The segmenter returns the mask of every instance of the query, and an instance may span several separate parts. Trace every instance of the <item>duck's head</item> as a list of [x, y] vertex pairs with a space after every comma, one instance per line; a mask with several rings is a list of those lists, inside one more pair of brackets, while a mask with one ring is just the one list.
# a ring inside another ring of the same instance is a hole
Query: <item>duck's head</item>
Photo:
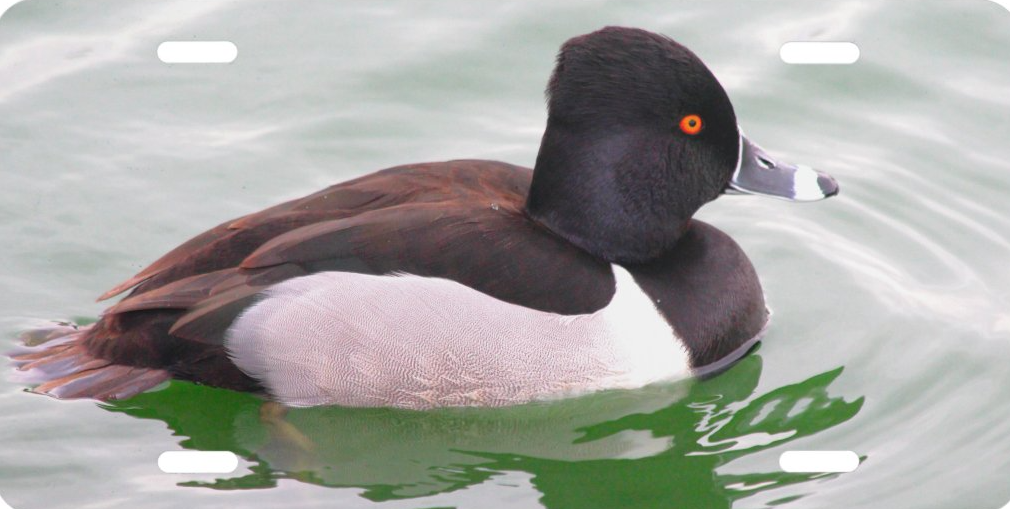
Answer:
[[529, 215], [572, 243], [607, 261], [635, 263], [653, 260], [674, 246], [698, 208], [727, 191], [764, 195], [799, 201], [815, 201], [838, 193], [837, 183], [829, 176], [806, 167], [779, 163], [741, 134], [731, 102], [719, 82], [695, 54], [669, 38], [638, 29], [609, 27], [568, 40], [562, 47], [547, 88], [548, 119], [537, 160], [526, 207]]

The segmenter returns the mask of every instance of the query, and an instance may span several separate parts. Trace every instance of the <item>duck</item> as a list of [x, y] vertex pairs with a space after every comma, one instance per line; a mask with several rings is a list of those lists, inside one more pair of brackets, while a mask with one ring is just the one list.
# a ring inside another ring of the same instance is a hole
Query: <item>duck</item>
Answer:
[[100, 296], [100, 301], [128, 293], [90, 325], [63, 324], [35, 334], [41, 339], [11, 355], [14, 365], [36, 392], [62, 399], [123, 400], [174, 379], [256, 394], [289, 408], [328, 405], [422, 409], [456, 406], [507, 406], [718, 374], [748, 353], [765, 332], [770, 316], [759, 279], [745, 252], [725, 232], [692, 217], [703, 205], [725, 194], [750, 194], [796, 201], [816, 201], [838, 194], [838, 183], [827, 173], [777, 160], [743, 134], [726, 91], [698, 56], [669, 37], [640, 29], [611, 26], [569, 39], [561, 46], [546, 88], [547, 122], [533, 169], [485, 159], [406, 164], [378, 171], [215, 226], [173, 249], [145, 269]]

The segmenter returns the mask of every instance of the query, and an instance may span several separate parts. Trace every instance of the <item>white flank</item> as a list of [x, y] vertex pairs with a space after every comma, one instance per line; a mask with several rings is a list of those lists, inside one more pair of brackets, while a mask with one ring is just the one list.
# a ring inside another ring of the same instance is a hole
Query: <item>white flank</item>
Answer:
[[616, 388], [635, 388], [656, 382], [690, 375], [688, 352], [650, 300], [624, 268], [613, 265], [617, 289], [610, 303], [598, 312], [584, 315], [557, 315], [507, 303], [450, 280], [409, 275], [377, 276], [340, 272], [324, 272], [282, 282], [264, 291], [264, 298], [241, 315], [229, 329], [225, 344], [232, 359], [242, 371], [261, 381], [274, 398], [290, 406], [340, 405], [349, 406], [390, 406], [419, 409], [446, 406], [500, 406]]
[[646, 293], [640, 288], [626, 269], [617, 265], [612, 265], [616, 281], [616, 292], [610, 303], [597, 314], [604, 321], [605, 337], [604, 342], [616, 350], [616, 358], [624, 359], [632, 367], [627, 374], [627, 380], [623, 382], [627, 387], [640, 387], [655, 381], [689, 374], [689, 355], [686, 348]]

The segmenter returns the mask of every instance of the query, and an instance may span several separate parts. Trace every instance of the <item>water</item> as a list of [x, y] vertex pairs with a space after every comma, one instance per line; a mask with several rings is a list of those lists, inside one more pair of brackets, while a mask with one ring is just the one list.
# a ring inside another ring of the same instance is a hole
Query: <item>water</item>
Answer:
[[[897, 508], [997, 509], [1010, 500], [1010, 289], [1007, 193], [1010, 189], [1010, 13], [988, 2], [593, 2], [435, 3], [167, 1], [148, 3], [28, 0], [0, 20], [0, 348], [13, 346], [17, 332], [50, 319], [94, 320], [104, 307], [93, 298], [190, 236], [217, 223], [376, 169], [407, 162], [478, 156], [532, 165], [545, 117], [541, 94], [557, 48], [566, 38], [609, 24], [638, 26], [671, 35], [699, 53], [728, 89], [747, 134], [779, 157], [828, 170], [842, 182], [841, 196], [810, 206], [746, 197], [726, 197], [705, 207], [698, 216], [733, 235], [754, 261], [774, 312], [772, 328], [758, 351], [718, 378], [510, 409], [418, 412], [313, 408], [266, 420], [252, 396], [180, 383], [115, 405], [57, 401], [25, 393], [3, 373], [0, 392], [0, 495], [15, 508], [112, 507], [482, 507]], [[231, 66], [166, 66], [155, 59], [156, 44], [167, 39], [228, 39], [239, 45], [239, 59]], [[776, 59], [785, 40], [854, 40], [863, 54], [854, 67], [787, 66]], [[838, 475], [796, 475], [778, 471], [777, 456], [789, 449], [852, 449], [863, 459], [858, 471]], [[166, 475], [155, 467], [158, 453], [175, 449], [232, 450], [243, 458], [231, 475]]]

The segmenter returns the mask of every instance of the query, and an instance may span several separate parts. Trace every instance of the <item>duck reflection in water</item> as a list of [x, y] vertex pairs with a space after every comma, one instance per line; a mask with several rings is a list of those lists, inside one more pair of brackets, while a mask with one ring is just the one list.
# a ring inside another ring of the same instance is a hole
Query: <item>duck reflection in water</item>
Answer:
[[[391, 409], [315, 408], [285, 410], [247, 394], [175, 382], [164, 390], [142, 394], [126, 401], [102, 405], [109, 410], [163, 421], [178, 434], [189, 437], [179, 444], [186, 449], [229, 450], [255, 464], [248, 473], [213, 482], [189, 481], [181, 485], [227, 490], [275, 487], [284, 478], [325, 486], [363, 488], [362, 497], [375, 501], [427, 497], [489, 482], [506, 472], [526, 472], [545, 506], [553, 508], [624, 507], [633, 496], [635, 507], [729, 508], [738, 499], [762, 493], [782, 503], [800, 496], [787, 489], [772, 493], [764, 492], [833, 475], [785, 473], [774, 471], [739, 474], [718, 473], [719, 468], [736, 459], [832, 428], [853, 418], [864, 401], [829, 395], [828, 386], [842, 373], [842, 367], [760, 394], [755, 392], [763, 364], [760, 355], [750, 355], [723, 375], [704, 381], [685, 381], [633, 391], [604, 392], [574, 399], [495, 409], [460, 408], [421, 412]], [[191, 412], [194, 407], [220, 409], [215, 413]]]

